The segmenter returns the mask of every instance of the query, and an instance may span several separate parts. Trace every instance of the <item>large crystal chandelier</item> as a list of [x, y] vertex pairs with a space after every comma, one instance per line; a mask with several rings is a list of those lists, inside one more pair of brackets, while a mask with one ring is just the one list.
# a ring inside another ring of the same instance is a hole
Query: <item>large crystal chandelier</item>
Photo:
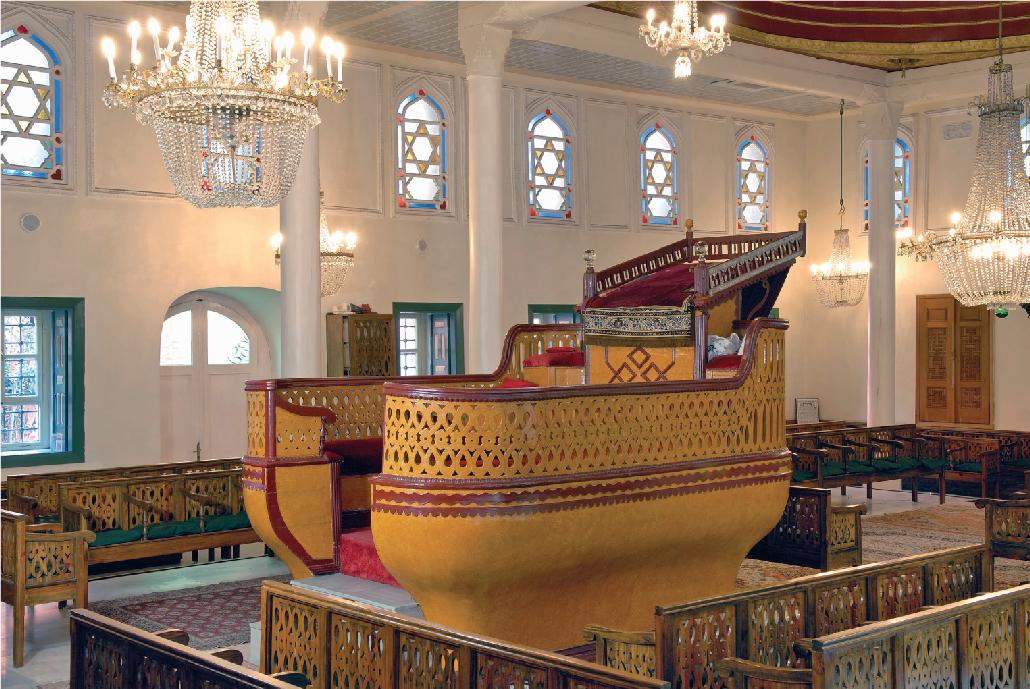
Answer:
[[979, 115], [980, 123], [972, 180], [963, 213], [952, 213], [952, 226], [947, 232], [931, 232], [913, 237], [911, 231], [899, 233], [898, 255], [912, 255], [918, 260], [934, 259], [940, 268], [948, 291], [965, 306], [986, 306], [998, 309], [999, 315], [1006, 312], [1004, 305], [1030, 302], [1030, 181], [1025, 172], [1019, 124], [1027, 99], [1014, 96], [1012, 66], [1003, 62], [999, 28], [999, 58], [990, 68], [987, 95], [974, 100], [970, 108]]
[[[350, 269], [354, 264], [354, 252], [357, 242], [357, 236], [354, 232], [330, 231], [324, 205], [324, 190], [320, 194], [320, 211], [319, 216], [320, 274], [321, 296], [326, 297], [336, 294], [343, 288]], [[283, 236], [278, 232], [271, 241], [273, 247], [276, 264], [280, 264]]]
[[314, 32], [305, 28], [297, 39], [290, 31], [277, 36], [271, 21], [261, 22], [257, 0], [192, 0], [181, 47], [179, 27], [171, 26], [162, 42], [161, 27], [155, 18], [146, 22], [153, 49], [154, 65], [142, 68], [141, 24], [135, 20], [128, 25], [130, 65], [119, 81], [115, 67], [115, 43], [107, 36], [100, 44], [108, 63], [111, 81], [103, 95], [107, 106], [130, 109], [141, 124], [153, 127], [171, 179], [178, 195], [199, 207], [246, 206], [274, 206], [290, 191], [302, 154], [308, 130], [319, 123], [318, 98], [342, 103], [347, 91], [342, 85], [343, 44], [326, 37], [318, 44], [325, 58], [326, 77], [319, 79]]
[[843, 128], [844, 100], [840, 104], [840, 197], [839, 202], [840, 228], [835, 230], [832, 252], [827, 262], [811, 265], [812, 276], [820, 303], [827, 308], [855, 306], [861, 302], [867, 287], [870, 268], [869, 262], [851, 261], [849, 230], [844, 227], [845, 208], [843, 192]]
[[725, 16], [721, 14], [713, 14], [710, 19], [711, 30], [700, 25], [697, 0], [675, 0], [671, 24], [664, 20], [657, 25], [654, 24], [655, 10], [649, 8], [646, 14], [647, 23], [639, 27], [639, 32], [649, 47], [657, 49], [663, 57], [674, 49], [678, 51], [678, 56], [675, 62], [674, 73], [675, 78], [689, 77], [692, 72], [692, 62], [698, 61], [704, 57], [715, 55], [730, 45], [730, 37], [725, 31]]

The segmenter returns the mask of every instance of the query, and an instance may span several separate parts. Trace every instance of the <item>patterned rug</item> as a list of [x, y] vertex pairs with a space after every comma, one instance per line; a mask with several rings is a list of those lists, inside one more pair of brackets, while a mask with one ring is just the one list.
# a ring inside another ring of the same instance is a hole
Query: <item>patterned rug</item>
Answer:
[[[249, 624], [259, 620], [261, 607], [260, 596], [261, 582], [270, 578], [266, 577], [168, 592], [161, 592], [120, 599], [92, 602], [89, 609], [147, 631], [157, 631], [170, 628], [183, 629], [189, 633], [191, 647], [203, 650], [228, 647], [248, 642], [250, 638]], [[270, 577], [278, 581], [290, 581], [290, 576]]]
[[[949, 501], [945, 506], [931, 503], [913, 510], [862, 518], [863, 540], [863, 562], [869, 563], [984, 542], [984, 512], [969, 502]], [[753, 588], [819, 572], [815, 569], [753, 560], [745, 560], [738, 575], [737, 587], [741, 589]], [[1007, 588], [1030, 580], [1030, 563], [995, 558], [995, 588]]]

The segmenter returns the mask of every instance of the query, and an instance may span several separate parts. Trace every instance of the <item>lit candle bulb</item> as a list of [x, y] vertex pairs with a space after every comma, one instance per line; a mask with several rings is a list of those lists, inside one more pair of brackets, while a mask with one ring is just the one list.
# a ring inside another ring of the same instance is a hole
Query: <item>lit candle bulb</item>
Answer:
[[180, 30], [177, 26], [172, 26], [168, 31], [168, 39], [167, 50], [172, 52], [181, 35]]
[[326, 65], [326, 74], [328, 78], [332, 78], [332, 69], [331, 62], [335, 47], [334, 41], [329, 36], [325, 36], [321, 39], [320, 48], [325, 55]]
[[315, 41], [315, 35], [312, 29], [306, 27], [301, 32], [300, 37], [303, 48], [303, 71], [309, 71], [309, 52]]
[[337, 42], [335, 45], [334, 52], [337, 59], [337, 81], [342, 81], [343, 62], [346, 52], [345, 45], [341, 42]]
[[227, 63], [227, 56], [226, 54], [228, 41], [227, 39], [232, 30], [232, 24], [228, 17], [221, 15], [215, 20], [216, 44], [216, 53], [219, 62], [223, 64]]
[[142, 62], [142, 53], [138, 49], [132, 51], [130, 58], [131, 64], [138, 67]]
[[264, 37], [266, 52], [269, 59], [271, 59], [272, 53], [272, 44], [275, 37], [275, 29], [274, 25], [271, 21], [266, 19], [261, 23], [261, 32], [263, 39]]
[[159, 38], [160, 32], [160, 23], [154, 18], [150, 18], [147, 22], [147, 31], [151, 36], [156, 60], [160, 61], [160, 42]]
[[712, 30], [717, 32], [722, 33], [724, 29], [726, 21], [725, 15], [720, 13], [712, 15], [710, 21]]
[[1001, 222], [1002, 218], [1002, 214], [999, 210], [995, 209], [990, 211], [989, 216], [989, 221], [993, 224], [997, 224]]
[[356, 247], [357, 241], [357, 236], [355, 232], [351, 231], [346, 234], [345, 239], [345, 245], [348, 250], [352, 250]]
[[109, 72], [112, 82], [117, 81], [117, 77], [114, 62], [115, 53], [116, 49], [114, 41], [108, 37], [104, 37], [101, 42], [101, 50], [108, 63]]
[[273, 43], [276, 56], [276, 62], [280, 61], [282, 57], [282, 38], [277, 35], [274, 39]]
[[134, 64], [140, 64], [134, 60], [137, 52], [138, 40], [141, 34], [142, 30], [140, 23], [134, 20], [128, 24], [128, 32], [131, 40], [130, 53], [130, 61]]
[[649, 26], [651, 26], [656, 15], [654, 8], [649, 8], [646, 13], [646, 19]]
[[282, 36], [282, 44], [287, 60], [292, 60], [292, 50], [295, 44], [295, 38], [292, 32], [287, 31]]
[[958, 225], [961, 220], [961, 213], [957, 211], [953, 211], [950, 216], [950, 220], [953, 227]]

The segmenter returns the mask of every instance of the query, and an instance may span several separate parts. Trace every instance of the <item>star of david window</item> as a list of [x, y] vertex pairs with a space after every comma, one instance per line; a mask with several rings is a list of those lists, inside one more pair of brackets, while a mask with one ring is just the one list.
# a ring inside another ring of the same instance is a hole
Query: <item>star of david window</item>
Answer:
[[0, 88], [3, 92], [0, 107], [0, 156], [2, 160], [2, 174], [7, 177], [62, 181], [64, 160], [64, 135], [62, 125], [62, 69], [56, 53], [49, 45], [23, 25], [0, 34]]
[[[910, 226], [911, 168], [911, 153], [909, 145], [902, 138], [897, 138], [894, 147], [894, 207], [895, 229]], [[870, 210], [870, 183], [868, 151], [864, 163], [864, 231], [869, 232]]]
[[530, 120], [527, 134], [528, 156], [528, 201], [530, 217], [572, 219], [571, 142], [568, 131], [560, 119], [548, 109]]
[[659, 225], [678, 225], [678, 183], [677, 154], [675, 143], [669, 134], [656, 122], [654, 127], [645, 131], [640, 140], [641, 220], [642, 224]]
[[397, 113], [397, 204], [399, 208], [447, 210], [446, 148], [446, 122], [443, 110], [437, 101], [420, 89], [401, 100]]
[[738, 173], [737, 188], [737, 228], [749, 231], [763, 231], [768, 229], [769, 204], [768, 200], [769, 162], [766, 148], [753, 135], [740, 143], [737, 150]]

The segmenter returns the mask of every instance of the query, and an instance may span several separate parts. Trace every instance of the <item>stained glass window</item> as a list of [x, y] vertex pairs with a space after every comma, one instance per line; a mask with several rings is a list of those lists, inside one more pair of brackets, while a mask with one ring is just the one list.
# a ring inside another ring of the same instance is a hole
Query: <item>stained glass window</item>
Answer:
[[2, 103], [0, 107], [0, 153], [3, 176], [61, 181], [63, 177], [64, 153], [64, 136], [62, 124], [62, 70], [56, 53], [40, 38], [23, 25], [0, 34], [0, 85], [2, 89]]
[[527, 134], [529, 182], [528, 204], [530, 217], [572, 219], [571, 140], [567, 128], [549, 108], [530, 120]]
[[397, 203], [400, 208], [447, 210], [447, 197], [446, 122], [443, 110], [437, 102], [423, 90], [419, 89], [402, 100], [397, 111]]
[[240, 365], [249, 364], [251, 359], [250, 350], [250, 340], [243, 328], [234, 320], [216, 311], [207, 310], [208, 364], [217, 365]]
[[162, 326], [160, 348], [160, 366], [190, 366], [192, 362], [192, 316], [191, 311], [187, 310], [166, 318]]
[[46, 402], [45, 320], [41, 312], [8, 312], [3, 314], [3, 370], [2, 441], [5, 449], [32, 449], [48, 444], [49, 436], [44, 437]]
[[413, 313], [399, 318], [399, 350], [400, 376], [411, 376], [418, 375], [418, 320]]
[[[911, 149], [907, 142], [901, 138], [897, 138], [894, 147], [894, 206], [895, 230], [910, 225], [911, 189]], [[864, 186], [864, 199], [863, 218], [865, 232], [869, 231], [870, 211], [870, 189], [869, 156], [867, 150], [863, 168]]]
[[769, 173], [769, 162], [766, 148], [752, 135], [739, 143], [737, 150], [738, 173], [737, 186], [737, 228], [750, 231], [763, 231], [768, 229], [769, 208], [768, 195]]
[[653, 127], [645, 131], [640, 140], [641, 223], [657, 225], [678, 225], [678, 183], [677, 154], [675, 142], [657, 121]]
[[1021, 134], [1022, 148], [1024, 156], [1024, 165], [1027, 176], [1030, 177], [1030, 117], [1024, 117], [1021, 122]]

